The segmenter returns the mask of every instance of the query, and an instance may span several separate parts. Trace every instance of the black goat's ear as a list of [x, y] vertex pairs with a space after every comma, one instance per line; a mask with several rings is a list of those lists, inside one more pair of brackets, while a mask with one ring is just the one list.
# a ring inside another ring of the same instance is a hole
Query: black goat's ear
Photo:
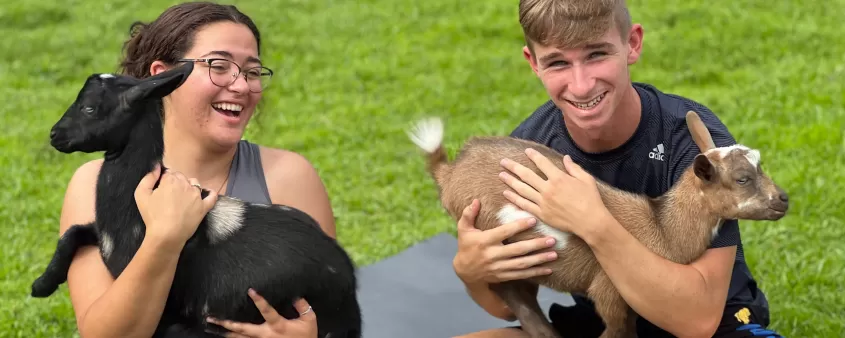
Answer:
[[126, 101], [131, 103], [140, 100], [151, 98], [161, 98], [169, 94], [183, 84], [193, 70], [194, 66], [193, 62], [187, 62], [180, 66], [158, 74], [142, 80], [137, 84], [126, 91], [125, 96]]

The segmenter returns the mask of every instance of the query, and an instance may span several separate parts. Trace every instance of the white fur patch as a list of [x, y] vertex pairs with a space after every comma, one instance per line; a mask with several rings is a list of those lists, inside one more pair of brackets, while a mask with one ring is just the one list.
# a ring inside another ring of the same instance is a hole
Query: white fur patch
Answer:
[[755, 203], [750, 199], [743, 201], [738, 204], [737, 207], [738, 210], [743, 210], [753, 205]]
[[711, 235], [711, 241], [715, 239], [716, 238], [721, 227], [723, 223], [723, 221], [721, 218], [716, 221], [716, 225], [713, 227]]
[[103, 79], [112, 78], [116, 77], [115, 76], [111, 74], [100, 74], [99, 77]]
[[101, 245], [102, 255], [105, 259], [109, 258], [112, 253], [114, 248], [114, 244], [113, 239], [107, 234], [102, 232], [101, 237]]
[[544, 236], [554, 237], [556, 241], [555, 246], [555, 250], [563, 250], [566, 246], [571, 233], [565, 232], [550, 226], [542, 222], [529, 212], [518, 209], [514, 204], [507, 204], [497, 213], [497, 217], [502, 224], [509, 223], [520, 219], [529, 218], [534, 218], [538, 221], [532, 229]]
[[753, 150], [749, 150], [749, 151], [745, 156], [751, 164], [755, 169], [758, 165], [760, 161], [760, 152], [755, 149], [751, 149]]
[[243, 226], [244, 219], [243, 215], [246, 209], [244, 202], [230, 197], [220, 196], [214, 208], [209, 211], [208, 216], [209, 225], [208, 234], [211, 242], [216, 243], [225, 239], [233, 234]]
[[433, 152], [441, 145], [444, 132], [443, 122], [440, 118], [434, 117], [417, 121], [408, 132], [408, 135], [412, 142], [425, 151], [429, 153]]
[[759, 150], [749, 148], [749, 147], [739, 144], [734, 145], [712, 149], [712, 151], [718, 152], [721, 158], [725, 157], [732, 151], [737, 149], [746, 151], [745, 157], [753, 167], [757, 167], [760, 161], [761, 156]]

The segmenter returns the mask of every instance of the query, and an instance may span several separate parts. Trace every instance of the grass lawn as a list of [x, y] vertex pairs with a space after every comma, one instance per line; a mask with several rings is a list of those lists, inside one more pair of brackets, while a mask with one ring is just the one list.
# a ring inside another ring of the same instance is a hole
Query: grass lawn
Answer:
[[[424, 172], [422, 157], [403, 133], [411, 119], [435, 113], [448, 119], [446, 138], [452, 150], [467, 137], [477, 134], [506, 134], [548, 97], [521, 56], [522, 37], [517, 20], [517, 1], [379, 0], [345, 1], [240, 1], [236, 3], [256, 20], [263, 33], [266, 64], [278, 72], [258, 118], [245, 136], [254, 142], [291, 149], [307, 156], [318, 168], [330, 191], [338, 222], [338, 236], [358, 264], [365, 265], [394, 254], [419, 241], [455, 227], [439, 207], [434, 186]], [[845, 277], [845, 194], [841, 188], [845, 178], [845, 68], [839, 11], [845, 7], [845, 0], [817, 2], [747, 0], [710, 6], [703, 1], [644, 0], [632, 2], [634, 20], [643, 23], [646, 31], [642, 60], [631, 69], [634, 80], [652, 83], [663, 90], [695, 98], [717, 113], [741, 143], [761, 148], [769, 173], [791, 194], [791, 215], [778, 222], [743, 222], [742, 231], [747, 261], [771, 302], [773, 327], [788, 337], [834, 337], [845, 333], [845, 294], [839, 290]], [[77, 166], [102, 154], [62, 155], [48, 146], [48, 130], [73, 99], [87, 74], [114, 71], [131, 21], [152, 19], [174, 1], [74, 1], [53, 5], [43, 2], [10, 2], [0, 7], [0, 98], [0, 122], [5, 126], [0, 138], [0, 163], [6, 175], [0, 190], [0, 224], [3, 243], [0, 252], [0, 337], [71, 337], [77, 334], [66, 286], [48, 299], [29, 298], [30, 284], [40, 274], [53, 253], [64, 187]]]

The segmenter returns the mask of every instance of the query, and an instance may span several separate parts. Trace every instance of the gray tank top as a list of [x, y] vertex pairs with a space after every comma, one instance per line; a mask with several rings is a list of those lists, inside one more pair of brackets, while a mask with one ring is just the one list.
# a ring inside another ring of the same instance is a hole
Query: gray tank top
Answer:
[[259, 146], [242, 139], [238, 144], [237, 148], [229, 174], [229, 179], [225, 195], [241, 199], [250, 202], [256, 203], [271, 204], [271, 201], [262, 165]]

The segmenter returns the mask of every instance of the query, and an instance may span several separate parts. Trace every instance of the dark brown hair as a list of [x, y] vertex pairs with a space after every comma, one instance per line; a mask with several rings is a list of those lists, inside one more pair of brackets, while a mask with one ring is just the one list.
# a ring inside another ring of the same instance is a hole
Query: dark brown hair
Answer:
[[259, 30], [251, 19], [232, 5], [223, 5], [210, 2], [188, 2], [169, 7], [156, 19], [149, 23], [137, 21], [130, 25], [130, 37], [123, 45], [124, 57], [119, 66], [121, 74], [142, 78], [150, 76], [150, 65], [157, 60], [170, 64], [183, 57], [193, 46], [196, 31], [205, 25], [222, 21], [228, 21], [246, 25], [254, 34], [260, 54], [261, 41]]

